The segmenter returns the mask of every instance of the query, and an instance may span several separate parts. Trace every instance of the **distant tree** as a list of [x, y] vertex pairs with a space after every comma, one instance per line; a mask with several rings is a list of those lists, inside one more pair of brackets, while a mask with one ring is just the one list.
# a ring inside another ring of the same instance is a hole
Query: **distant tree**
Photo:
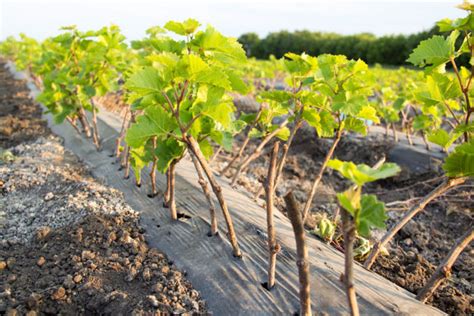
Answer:
[[238, 41], [242, 44], [247, 56], [253, 56], [252, 53], [252, 49], [258, 46], [260, 41], [258, 34], [252, 32], [250, 33], [246, 33], [242, 35], [238, 38]]
[[[401, 65], [405, 65], [409, 54], [421, 41], [440, 33], [438, 27], [435, 26], [428, 30], [408, 35], [388, 35], [377, 37], [370, 33], [363, 33], [352, 35], [343, 35], [335, 33], [319, 32], [314, 32], [307, 30], [299, 30], [291, 32], [285, 30], [269, 33], [266, 37], [261, 38], [255, 33], [246, 33], [239, 37], [239, 41], [243, 46], [248, 56], [265, 59], [272, 55], [280, 59], [287, 52], [298, 54], [305, 52], [311, 55], [316, 56], [323, 54], [341, 54], [353, 59], [362, 59], [370, 64]], [[464, 60], [460, 63], [464, 64]]]

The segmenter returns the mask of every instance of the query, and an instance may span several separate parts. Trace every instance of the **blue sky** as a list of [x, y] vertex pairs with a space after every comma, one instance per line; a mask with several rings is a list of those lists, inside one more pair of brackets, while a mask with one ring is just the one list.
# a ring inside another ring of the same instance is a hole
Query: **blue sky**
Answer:
[[30, 36], [40, 39], [57, 34], [59, 26], [76, 24], [82, 29], [92, 29], [113, 23], [118, 24], [129, 39], [141, 38], [147, 28], [153, 25], [162, 25], [170, 19], [180, 20], [190, 17], [196, 18], [204, 24], [211, 24], [228, 36], [238, 36], [243, 33], [253, 31], [263, 36], [272, 31], [305, 29], [317, 31], [328, 31], [346, 34], [369, 32], [379, 35], [417, 32], [432, 27], [436, 21], [446, 17], [454, 18], [464, 16], [464, 12], [454, 7], [462, 1], [446, 0], [431, 1], [427, 0], [403, 0], [399, 1], [385, 0], [285, 0], [258, 0], [222, 1], [210, 0], [203, 1], [121, 0], [0, 0], [0, 39], [23, 32]]

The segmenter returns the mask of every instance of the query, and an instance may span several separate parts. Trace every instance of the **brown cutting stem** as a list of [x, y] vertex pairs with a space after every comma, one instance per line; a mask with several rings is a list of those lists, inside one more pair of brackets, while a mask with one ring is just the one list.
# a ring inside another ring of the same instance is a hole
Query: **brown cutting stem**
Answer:
[[269, 290], [273, 288], [275, 284], [276, 258], [278, 252], [280, 248], [276, 241], [276, 237], [273, 219], [274, 197], [274, 190], [276, 167], [278, 155], [279, 147], [279, 142], [275, 142], [273, 148], [271, 155], [270, 166], [269, 166], [267, 179], [265, 187], [266, 195], [267, 225], [268, 243], [269, 257], [268, 274], [267, 289]]
[[[157, 161], [158, 159], [154, 152], [153, 154], [153, 157], [151, 169], [150, 173], [151, 189], [150, 197], [152, 197], [156, 196], [157, 192], [156, 181], [156, 169]], [[152, 138], [152, 147], [154, 151], [156, 148], [157, 143], [156, 136]]]
[[284, 198], [286, 205], [287, 213], [292, 225], [296, 241], [297, 259], [296, 263], [298, 268], [300, 288], [299, 292], [300, 302], [300, 315], [308, 316], [312, 315], [311, 307], [310, 286], [309, 270], [308, 251], [305, 241], [305, 232], [301, 214], [296, 201], [291, 191], [290, 190]]
[[222, 192], [222, 189], [216, 180], [212, 171], [200, 149], [198, 142], [191, 136], [187, 136], [185, 140], [188, 147], [196, 157], [204, 171], [207, 177], [215, 195], [219, 203], [225, 219], [228, 231], [228, 237], [233, 249], [233, 253], [235, 257], [241, 257], [242, 255], [238, 243], [233, 224], [232, 219]]
[[239, 178], [241, 173], [246, 169], [249, 164], [260, 156], [263, 149], [266, 144], [276, 135], [284, 128], [285, 128], [288, 123], [288, 119], [285, 119], [279, 126], [279, 127], [269, 134], [265, 136], [261, 143], [258, 145], [254, 152], [250, 155], [239, 165], [238, 169], [234, 175], [232, 179], [231, 185], [234, 186]]
[[[274, 189], [275, 191], [278, 186], [278, 184], [281, 176], [283, 172], [284, 165], [285, 165], [289, 149], [293, 141], [294, 137], [301, 126], [303, 122], [300, 118], [297, 118], [295, 124], [290, 133], [290, 135], [287, 141], [283, 146], [282, 153], [280, 159], [279, 158], [275, 179]], [[264, 190], [264, 188], [262, 184], [257, 192], [254, 197], [256, 201], [260, 196]]]
[[217, 158], [223, 149], [223, 146], [219, 146], [215, 153], [214, 154], [211, 158], [209, 162], [209, 164], [212, 164]]
[[130, 146], [128, 146], [126, 147], [125, 156], [125, 164], [124, 179], [129, 179], [130, 173], [130, 153], [131, 149]]
[[283, 172], [284, 165], [285, 165], [289, 149], [292, 143], [297, 132], [302, 125], [303, 121], [301, 117], [303, 111], [303, 107], [302, 107], [297, 116], [293, 127], [290, 133], [290, 135], [287, 141], [283, 147], [282, 154], [278, 162], [277, 172], [275, 176], [275, 180], [274, 189], [275, 191], [278, 186], [280, 178]]
[[[463, 83], [457, 66], [455, 61], [453, 57], [451, 57], [450, 60], [451, 63], [454, 71], [458, 80], [459, 86], [461, 87], [462, 93], [463, 93], [466, 105], [466, 111], [465, 124], [468, 125], [470, 121], [470, 116], [472, 112], [469, 95], [469, 88], [470, 84], [473, 75], [471, 71], [471, 77], [465, 87]], [[465, 143], [469, 141], [469, 134], [466, 130], [466, 132], [464, 132]]]
[[70, 124], [76, 131], [80, 136], [82, 134], [79, 128], [76, 123], [76, 122], [75, 118], [74, 120], [72, 119], [68, 116], [67, 115], [66, 119]]
[[398, 134], [395, 127], [395, 123], [391, 123], [392, 132], [395, 142], [399, 142]]
[[439, 266], [431, 277], [426, 284], [417, 295], [417, 299], [424, 303], [434, 294], [436, 290], [441, 284], [444, 280], [450, 276], [452, 267], [456, 261], [459, 256], [468, 245], [473, 241], [474, 237], [474, 228], [470, 227], [468, 231], [461, 237], [457, 240], [455, 244], [452, 248], [447, 256]]
[[426, 149], [429, 151], [431, 150], [431, 147], [428, 141], [426, 134], [422, 131], [419, 132], [421, 132], [423, 141], [425, 144]]
[[445, 193], [448, 190], [465, 182], [467, 178], [452, 178], [445, 180], [432, 191], [421, 200], [418, 204], [414, 206], [403, 216], [401, 220], [386, 233], [381, 240], [375, 243], [373, 248], [369, 256], [364, 263], [365, 269], [370, 269], [375, 261], [380, 252], [387, 244], [396, 234], [402, 228], [416, 215], [424, 209], [428, 203]]
[[305, 222], [310, 210], [314, 196], [325, 171], [329, 161], [332, 157], [337, 146], [342, 136], [343, 130], [340, 125], [334, 138], [333, 143], [326, 155], [326, 156], [316, 177], [312, 185], [311, 189], [304, 207], [303, 214], [303, 222]]
[[344, 242], [345, 264], [344, 281], [346, 288], [346, 293], [350, 310], [352, 316], [358, 316], [359, 312], [354, 284], [353, 275], [353, 249], [355, 237], [355, 230], [356, 232], [355, 224], [346, 210], [342, 209], [341, 211], [341, 215], [343, 227]]
[[120, 155], [120, 146], [123, 139], [124, 138], [127, 127], [128, 123], [127, 125], [128, 120], [127, 119], [130, 112], [130, 111], [131, 110], [127, 109], [123, 118], [122, 123], [121, 130], [118, 137], [117, 137], [115, 145], [115, 157], [118, 159]]
[[78, 111], [78, 117], [83, 129], [84, 133], [88, 139], [89, 138], [91, 137], [91, 132], [89, 122], [88, 122], [86, 114], [83, 107], [81, 105]]
[[191, 153], [192, 160], [196, 170], [198, 177], [198, 182], [200, 185], [204, 194], [209, 205], [210, 217], [210, 230], [209, 234], [210, 236], [218, 234], [218, 229], [216, 213], [214, 205], [208, 185], [206, 180], [204, 177], [202, 168], [199, 163], [195, 155]]
[[92, 128], [93, 126], [92, 132], [93, 138], [93, 142], [96, 147], [97, 150], [100, 150], [100, 140], [98, 127], [97, 120], [97, 112], [98, 110], [93, 99], [90, 100], [92, 107]]
[[256, 116], [254, 120], [247, 131], [246, 136], [237, 154], [227, 165], [220, 173], [220, 175], [224, 175], [232, 166], [242, 155], [245, 149], [249, 142], [250, 138], [250, 133], [252, 130], [256, 125], [257, 124], [263, 110], [263, 107], [261, 107]]
[[166, 177], [167, 181], [166, 190], [164, 194], [163, 201], [163, 206], [167, 208], [169, 207], [170, 193], [170, 186], [171, 188], [170, 182], [171, 178], [170, 173], [170, 168], [168, 168], [168, 169], [166, 172]]
[[178, 219], [176, 207], [175, 194], [175, 168], [178, 161], [176, 159], [171, 162], [171, 163], [169, 167], [169, 172], [168, 176], [169, 178], [168, 183], [169, 187], [168, 189], [169, 193], [169, 197], [168, 204], [170, 210], [170, 214], [173, 221]]

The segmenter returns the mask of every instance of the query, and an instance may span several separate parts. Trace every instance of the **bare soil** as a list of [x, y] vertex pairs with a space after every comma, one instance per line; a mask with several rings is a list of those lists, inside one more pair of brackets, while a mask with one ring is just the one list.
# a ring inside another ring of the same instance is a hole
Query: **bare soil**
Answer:
[[139, 215], [126, 204], [121, 193], [98, 183], [72, 153], [64, 149], [59, 138], [50, 134], [45, 121], [41, 119], [41, 108], [28, 97], [28, 91], [24, 83], [13, 79], [0, 62], [0, 149], [13, 155], [12, 159], [0, 161], [0, 314], [13, 315], [125, 315], [184, 314], [206, 314], [205, 303], [186, 278], [162, 252], [148, 247], [144, 235], [144, 231], [139, 225]]

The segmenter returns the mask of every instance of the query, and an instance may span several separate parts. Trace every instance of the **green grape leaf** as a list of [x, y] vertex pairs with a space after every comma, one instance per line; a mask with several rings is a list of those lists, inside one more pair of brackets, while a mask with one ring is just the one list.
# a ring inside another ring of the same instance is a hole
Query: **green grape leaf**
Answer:
[[249, 136], [251, 139], [258, 138], [262, 137], [264, 134], [265, 133], [261, 131], [256, 128], [253, 128], [253, 129], [249, 131]]
[[164, 28], [179, 35], [189, 35], [195, 32], [198, 27], [200, 26], [199, 22], [193, 19], [188, 19], [182, 22], [170, 21], [165, 24]]
[[349, 131], [355, 132], [365, 136], [367, 135], [367, 127], [365, 123], [360, 119], [352, 117], [347, 117], [343, 122], [343, 128]]
[[232, 90], [231, 83], [227, 75], [221, 70], [217, 68], [207, 68], [195, 74], [194, 79], [196, 82], [201, 83], [208, 84], [228, 90]]
[[429, 141], [438, 145], [442, 147], [447, 150], [462, 134], [461, 132], [448, 133], [443, 129], [440, 128], [432, 132], [428, 135], [428, 139]]
[[467, 143], [456, 146], [453, 152], [449, 154], [445, 161], [443, 165], [443, 169], [448, 177], [463, 177], [465, 176], [474, 177], [474, 140], [472, 139]]
[[210, 137], [212, 140], [224, 148], [227, 152], [231, 152], [233, 148], [232, 146], [233, 144], [233, 138], [232, 134], [228, 132], [218, 131], [215, 130], [211, 132]]
[[360, 188], [350, 188], [342, 193], [338, 193], [337, 196], [339, 203], [341, 206], [343, 208], [353, 216], [355, 216], [356, 212], [360, 207], [360, 202], [361, 192]]
[[330, 137], [334, 136], [334, 131], [337, 127], [338, 129], [338, 124], [335, 119], [334, 117], [329, 111], [325, 110], [321, 110], [319, 113], [320, 122], [319, 126], [316, 126], [316, 131], [319, 137]]
[[419, 67], [427, 67], [428, 71], [432, 70], [441, 66], [443, 67], [450, 59], [455, 57], [455, 50], [454, 46], [456, 38], [459, 36], [459, 32], [455, 31], [447, 38], [437, 35], [421, 42], [410, 55], [407, 61]]
[[204, 50], [206, 55], [212, 56], [215, 60], [227, 66], [230, 64], [242, 63], [246, 61], [246, 56], [245, 52], [242, 48], [242, 45], [234, 38], [226, 37], [224, 36], [211, 26], [208, 26], [204, 32], [198, 32], [190, 45], [196, 46], [200, 51]]
[[328, 167], [337, 171], [344, 177], [360, 187], [366, 183], [394, 176], [400, 172], [400, 168], [397, 164], [391, 163], [385, 163], [381, 166], [377, 168], [373, 168], [367, 165], [363, 164], [356, 165], [353, 162], [343, 161], [337, 159], [333, 159], [328, 162]]
[[249, 92], [249, 88], [243, 80], [233, 71], [228, 70], [224, 72], [227, 76], [231, 86], [232, 90], [233, 91], [237, 92], [243, 95], [247, 94]]
[[455, 127], [454, 132], [458, 133], [462, 133], [466, 132], [472, 134], [470, 133], [474, 133], [474, 122], [471, 122], [468, 124], [463, 123]]
[[275, 90], [271, 91], [264, 91], [259, 93], [259, 101], [264, 100], [271, 100], [281, 104], [287, 104], [292, 101], [293, 96], [289, 91], [279, 90]]
[[165, 137], [178, 126], [176, 122], [167, 111], [166, 113], [160, 106], [155, 106], [153, 107], [149, 107], [145, 110], [145, 114], [137, 117], [136, 123], [132, 124], [128, 130], [125, 139], [128, 145], [134, 148], [141, 147], [151, 136]]
[[[281, 129], [275, 136], [281, 140], [286, 141], [287, 141], [290, 135], [290, 131], [288, 127], [285, 127]], [[271, 133], [273, 130], [275, 129], [272, 129], [277, 127], [277, 125], [274, 125], [270, 130]]]
[[414, 129], [418, 131], [421, 130], [425, 130], [429, 128], [432, 124], [432, 120], [429, 116], [425, 115], [419, 115], [414, 118], [413, 127]]
[[339, 93], [334, 97], [332, 107], [334, 111], [338, 111], [346, 115], [357, 116], [367, 104], [367, 98], [361, 95], [357, 95], [348, 97], [349, 93]]
[[371, 121], [375, 123], [376, 124], [380, 123], [380, 121], [377, 115], [377, 113], [376, 109], [369, 105], [365, 105], [367, 106], [363, 106], [362, 108], [356, 116], [359, 118]]
[[150, 161], [150, 156], [151, 156], [146, 149], [145, 146], [143, 146], [136, 148], [132, 148], [130, 151], [130, 163], [135, 175], [136, 179], [140, 182], [141, 176], [141, 171]]
[[214, 105], [209, 105], [202, 108], [202, 114], [207, 116], [213, 119], [217, 122], [221, 124], [225, 129], [229, 129], [231, 126], [233, 118], [234, 106], [231, 102], [225, 102]]
[[315, 127], [315, 128], [320, 126], [320, 117], [318, 112], [317, 109], [313, 108], [305, 107], [302, 114], [302, 117], [310, 126]]
[[312, 233], [316, 234], [318, 236], [323, 239], [327, 241], [331, 241], [336, 231], [336, 224], [330, 220], [326, 218], [324, 218], [320, 220], [315, 229]]
[[144, 95], [156, 93], [160, 93], [161, 94], [165, 84], [162, 79], [160, 75], [159, 71], [151, 67], [148, 67], [136, 73], [129, 78], [125, 84], [127, 89], [137, 92]]
[[210, 143], [205, 139], [200, 142], [199, 141], [199, 146], [203, 154], [206, 159], [210, 159], [212, 157], [213, 153], [213, 149]]
[[169, 138], [165, 140], [157, 142], [157, 146], [154, 154], [158, 157], [157, 164], [157, 170], [162, 173], [165, 173], [173, 160], [181, 158], [184, 153], [185, 148], [182, 144], [174, 139]]
[[247, 124], [250, 124], [255, 121], [257, 114], [255, 113], [244, 113], [240, 115], [239, 119], [243, 121]]
[[399, 97], [393, 102], [392, 107], [397, 111], [401, 111], [403, 109], [406, 99], [401, 97]]
[[355, 219], [357, 230], [360, 235], [364, 237], [370, 237], [370, 233], [373, 228], [385, 228], [385, 222], [388, 218], [385, 211], [385, 206], [383, 202], [379, 201], [375, 195], [362, 195], [361, 199], [360, 210], [357, 215]]

